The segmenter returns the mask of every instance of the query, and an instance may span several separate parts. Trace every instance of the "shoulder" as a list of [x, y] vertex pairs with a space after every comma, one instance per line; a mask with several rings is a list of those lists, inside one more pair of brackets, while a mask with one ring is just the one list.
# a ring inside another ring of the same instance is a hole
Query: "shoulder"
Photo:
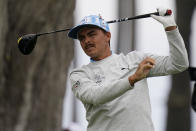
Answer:
[[84, 66], [73, 68], [75, 69], [72, 69], [70, 74], [73, 72], [78, 72], [85, 71], [85, 66], [87, 65], [82, 65]]
[[72, 69], [69, 75], [69, 77], [73, 77], [78, 76], [76, 77], [86, 76], [88, 73], [87, 74], [88, 70], [88, 66], [87, 65], [83, 65], [83, 66], [75, 68], [76, 69]]

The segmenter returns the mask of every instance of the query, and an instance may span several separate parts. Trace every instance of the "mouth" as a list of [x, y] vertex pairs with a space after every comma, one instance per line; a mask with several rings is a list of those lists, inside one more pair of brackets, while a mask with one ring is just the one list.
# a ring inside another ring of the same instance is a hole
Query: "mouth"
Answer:
[[95, 47], [95, 45], [93, 44], [89, 44], [85, 46], [85, 50], [87, 50], [93, 47]]

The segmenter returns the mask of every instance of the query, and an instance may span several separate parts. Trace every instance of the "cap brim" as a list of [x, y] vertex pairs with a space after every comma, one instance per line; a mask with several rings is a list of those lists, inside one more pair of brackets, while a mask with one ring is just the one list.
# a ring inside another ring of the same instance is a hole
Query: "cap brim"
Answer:
[[[79, 25], [75, 27], [72, 28], [68, 33], [68, 37], [75, 39], [77, 39], [77, 35], [79, 30], [84, 27], [92, 26], [100, 28], [99, 26], [92, 24], [82, 24], [84, 25]], [[102, 28], [101, 27], [101, 29], [102, 29]]]

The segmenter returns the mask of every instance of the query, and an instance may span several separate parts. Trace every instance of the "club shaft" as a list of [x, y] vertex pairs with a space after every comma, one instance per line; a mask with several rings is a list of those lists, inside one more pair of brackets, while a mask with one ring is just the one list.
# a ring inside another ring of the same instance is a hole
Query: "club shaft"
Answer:
[[49, 32], [41, 33], [35, 34], [38, 36], [50, 34], [60, 32], [69, 31], [71, 29], [69, 28], [65, 29], [57, 30]]
[[[136, 16], [127, 18], [123, 18], [109, 21], [107, 21], [108, 24], [112, 23], [116, 23], [125, 21], [137, 19], [146, 18], [150, 17], [152, 15], [159, 15], [159, 13], [157, 12], [153, 12], [155, 13], [150, 13]], [[57, 30], [49, 32], [41, 33], [35, 34], [38, 36], [50, 34], [60, 32], [68, 31], [72, 28], [69, 28], [65, 29]]]
[[108, 24], [111, 23], [121, 22], [131, 20], [145, 18], [150, 17], [152, 15], [156, 15], [160, 14], [157, 12], [153, 12], [155, 13], [152, 13], [141, 15], [136, 16], [132, 17], [127, 18], [129, 17], [120, 19], [109, 21], [107, 21]]

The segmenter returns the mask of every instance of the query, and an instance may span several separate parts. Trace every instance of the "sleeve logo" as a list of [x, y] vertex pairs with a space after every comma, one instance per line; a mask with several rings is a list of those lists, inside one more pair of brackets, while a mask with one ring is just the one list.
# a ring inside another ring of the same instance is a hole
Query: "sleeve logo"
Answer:
[[77, 82], [72, 86], [75, 88], [79, 87], [80, 86], [80, 82], [79, 81], [75, 81]]

